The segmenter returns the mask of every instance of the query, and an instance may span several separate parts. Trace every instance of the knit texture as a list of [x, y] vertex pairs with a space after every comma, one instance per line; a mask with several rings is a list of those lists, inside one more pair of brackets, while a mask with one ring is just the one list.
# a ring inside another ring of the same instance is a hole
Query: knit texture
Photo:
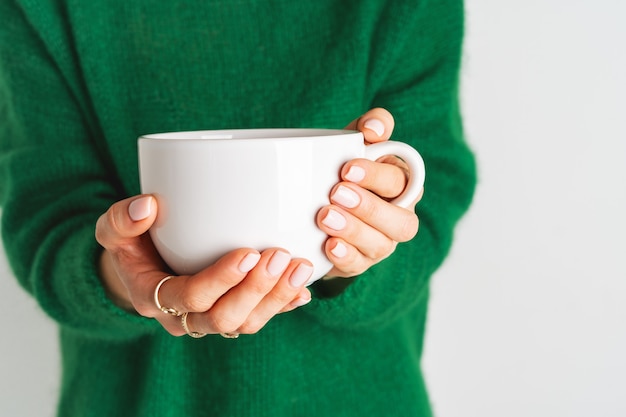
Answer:
[[[201, 1], [9, 0], [0, 2], [0, 180], [3, 240], [12, 270], [22, 286], [60, 326], [63, 376], [59, 416], [428, 416], [431, 410], [420, 366], [430, 278], [450, 249], [454, 225], [470, 204], [475, 182], [474, 160], [464, 141], [458, 102], [458, 80], [463, 30], [462, 0], [331, 0]], [[96, 262], [101, 250], [94, 238], [95, 221], [113, 202], [139, 193], [136, 139], [141, 134], [181, 130], [278, 127], [341, 128], [369, 109], [380, 105], [391, 111], [396, 121], [394, 139], [408, 142], [420, 151], [427, 166], [426, 194], [417, 208], [421, 224], [417, 238], [399, 246], [393, 255], [354, 280], [340, 294], [331, 294], [320, 283], [313, 286], [314, 300], [305, 307], [275, 317], [261, 332], [230, 341], [214, 335], [199, 339], [170, 337], [155, 321], [122, 311], [108, 300], [97, 275]]]

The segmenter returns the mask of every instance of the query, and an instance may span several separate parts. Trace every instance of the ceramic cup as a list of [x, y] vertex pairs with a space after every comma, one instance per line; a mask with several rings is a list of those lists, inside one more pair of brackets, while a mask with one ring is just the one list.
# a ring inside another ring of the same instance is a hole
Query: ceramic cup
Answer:
[[362, 133], [354, 131], [317, 129], [259, 129], [179, 132], [145, 135], [138, 139], [141, 193], [154, 194], [158, 204], [158, 218], [149, 233], [159, 253], [176, 274], [184, 275], [197, 273], [231, 250], [247, 247], [261, 251], [271, 247], [285, 248], [294, 257], [305, 258], [312, 262], [314, 269], [309, 284], [325, 275], [333, 267], [323, 251], [324, 242], [329, 237], [316, 226], [316, 215], [320, 208], [328, 204], [331, 188], [340, 181], [340, 170], [347, 161], [356, 158], [374, 159], [391, 154], [401, 157], [410, 167], [410, 180], [404, 192], [393, 203], [407, 208], [418, 195], [424, 182], [424, 164], [418, 152], [407, 144], [393, 141], [365, 145]]

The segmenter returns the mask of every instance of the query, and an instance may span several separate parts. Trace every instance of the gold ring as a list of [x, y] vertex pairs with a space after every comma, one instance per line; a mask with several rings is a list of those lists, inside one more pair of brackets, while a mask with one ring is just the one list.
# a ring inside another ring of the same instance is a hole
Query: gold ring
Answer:
[[183, 328], [188, 335], [193, 338], [200, 338], [205, 336], [208, 334], [192, 331], [190, 331], [190, 330], [187, 323], [187, 317], [189, 313], [187, 312], [186, 312], [182, 314], [181, 319], [181, 323]]
[[181, 316], [182, 313], [173, 308], [170, 308], [162, 306], [159, 300], [159, 291], [162, 285], [167, 281], [175, 277], [173, 276], [167, 276], [160, 281], [157, 285], [154, 292], [154, 301], [157, 308], [164, 313], [174, 316]]
[[221, 336], [228, 339], [235, 339], [239, 337], [239, 333], [220, 333]]

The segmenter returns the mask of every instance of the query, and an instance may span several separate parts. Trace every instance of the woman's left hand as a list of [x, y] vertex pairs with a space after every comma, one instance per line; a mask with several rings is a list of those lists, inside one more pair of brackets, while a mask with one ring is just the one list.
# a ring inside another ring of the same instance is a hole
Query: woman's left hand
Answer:
[[[407, 183], [408, 168], [401, 159], [391, 155], [381, 158], [375, 162], [365, 159], [351, 160], [344, 165], [341, 172], [342, 181], [333, 187], [330, 197], [331, 204], [321, 209], [317, 217], [317, 225], [330, 236], [325, 243], [325, 252], [335, 267], [327, 274], [327, 278], [336, 277], [351, 277], [362, 273], [394, 252], [398, 242], [405, 242], [412, 239], [417, 233], [419, 222], [414, 210], [422, 194], [407, 209], [394, 205], [388, 202], [402, 193]], [[386, 109], [376, 108], [369, 111], [348, 125], [345, 129], [360, 130], [364, 135], [366, 142], [371, 143], [389, 140], [394, 128], [394, 119]]]

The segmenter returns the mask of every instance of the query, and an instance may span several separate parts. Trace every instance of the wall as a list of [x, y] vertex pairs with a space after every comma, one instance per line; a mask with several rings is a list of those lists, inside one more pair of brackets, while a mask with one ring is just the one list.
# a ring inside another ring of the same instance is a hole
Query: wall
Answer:
[[57, 343], [55, 326], [38, 308], [34, 300], [23, 291], [11, 275], [0, 242], [0, 304], [2, 312], [0, 316], [0, 327], [2, 334], [0, 341], [0, 416], [23, 417], [54, 417], [59, 384], [59, 351]]
[[439, 417], [597, 416], [608, 417], [626, 416], [623, 394], [626, 387], [626, 241], [626, 81], [626, 24], [626, 2], [619, 0], [582, 1], [534, 0], [519, 2], [472, 0], [468, 2], [468, 33], [465, 56], [463, 101], [467, 134], [480, 163], [480, 181], [473, 208], [462, 224], [450, 259], [434, 278], [425, 362], [435, 408]]
[[[615, 417], [626, 415], [626, 402], [620, 398], [626, 388], [626, 303], [626, 246], [623, 237], [626, 233], [626, 104], [626, 53], [626, 2], [619, 0], [528, 0], [524, 1], [468, 0], [468, 23], [463, 82], [463, 101], [468, 137], [480, 163], [480, 183], [472, 209], [462, 222], [451, 256], [434, 278], [424, 366], [432, 392], [433, 401], [438, 417], [598, 416]], [[54, 328], [11, 278], [4, 262], [0, 262], [0, 326], [3, 330], [0, 357], [0, 416], [52, 416], [58, 385], [58, 353]]]

